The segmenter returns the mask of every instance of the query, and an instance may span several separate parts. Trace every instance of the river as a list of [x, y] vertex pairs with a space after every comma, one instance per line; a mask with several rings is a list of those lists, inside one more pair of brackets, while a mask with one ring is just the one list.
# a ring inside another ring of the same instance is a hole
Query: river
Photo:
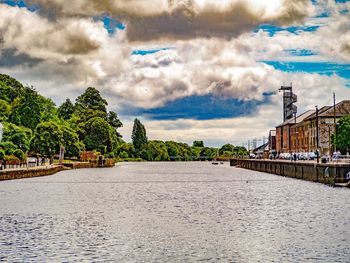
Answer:
[[74, 170], [61, 172], [51, 176], [0, 182], [0, 261], [13, 262], [350, 262], [350, 190], [330, 187], [325, 185], [230, 167], [227, 163], [215, 166], [208, 162], [173, 163], [119, 163], [115, 168]]

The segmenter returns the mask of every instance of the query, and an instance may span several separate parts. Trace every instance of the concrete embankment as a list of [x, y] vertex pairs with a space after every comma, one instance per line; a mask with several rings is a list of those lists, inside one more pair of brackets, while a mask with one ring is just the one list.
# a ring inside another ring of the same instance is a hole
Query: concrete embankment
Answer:
[[309, 162], [296, 162], [284, 161], [264, 160], [242, 159], [231, 159], [230, 162], [231, 166], [234, 166], [246, 169], [268, 173], [276, 174], [277, 175], [299, 179], [316, 182], [333, 185], [338, 184], [345, 184], [349, 182], [348, 176], [347, 176], [350, 172], [350, 164], [326, 163], [327, 164], [320, 163], [320, 164]]
[[0, 181], [7, 180], [19, 179], [37, 177], [50, 175], [54, 174], [63, 170], [65, 170], [64, 166], [57, 165], [59, 166], [41, 167], [39, 167], [26, 169], [22, 169], [6, 170], [0, 171]]
[[93, 162], [79, 162], [65, 163], [62, 165], [54, 165], [46, 167], [38, 167], [18, 169], [14, 169], [4, 170], [0, 171], [0, 181], [7, 180], [19, 179], [36, 177], [45, 176], [51, 175], [64, 170], [77, 169], [91, 168], [108, 167], [113, 167], [115, 164], [114, 160], [105, 160], [102, 167], [97, 161]]

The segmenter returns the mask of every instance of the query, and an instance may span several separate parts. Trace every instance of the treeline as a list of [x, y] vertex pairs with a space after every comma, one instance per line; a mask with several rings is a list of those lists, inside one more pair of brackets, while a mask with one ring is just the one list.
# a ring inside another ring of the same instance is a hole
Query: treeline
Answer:
[[34, 88], [25, 86], [9, 76], [0, 73], [0, 122], [4, 127], [2, 140], [0, 144], [0, 160], [24, 160], [27, 155], [52, 158], [59, 153], [60, 148], [64, 147], [66, 158], [79, 158], [82, 151], [95, 151], [108, 157], [115, 157], [120, 159], [131, 160], [137, 158], [150, 161], [195, 160], [208, 159], [220, 156], [228, 157], [247, 154], [246, 149], [228, 144], [220, 148], [205, 147], [202, 141], [197, 141], [191, 146], [184, 143], [169, 141], [148, 141], [146, 134], [146, 129], [139, 120], [135, 118], [132, 136], [132, 143], [126, 143], [118, 132], [118, 128], [122, 127], [122, 123], [115, 112], [107, 110], [108, 103], [100, 94], [98, 90], [92, 87], [87, 88], [84, 93], [77, 97], [74, 103], [69, 98], [58, 108], [53, 101], [40, 95]]

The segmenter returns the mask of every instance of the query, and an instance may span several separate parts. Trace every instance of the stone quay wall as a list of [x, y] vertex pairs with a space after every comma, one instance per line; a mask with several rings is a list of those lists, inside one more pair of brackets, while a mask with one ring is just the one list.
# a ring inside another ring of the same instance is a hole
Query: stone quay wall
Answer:
[[230, 159], [230, 165], [246, 169], [262, 172], [274, 174], [282, 176], [316, 182], [333, 185], [339, 183], [349, 183], [350, 168], [350, 164], [319, 163], [319, 164], [316, 163], [283, 161], [265, 160], [243, 159]]
[[65, 163], [62, 165], [56, 165], [48, 167], [43, 167], [27, 168], [11, 170], [0, 170], [0, 181], [18, 179], [37, 177], [51, 175], [64, 170], [77, 169], [93, 168], [106, 167], [114, 167], [116, 162], [112, 159], [105, 159], [102, 167], [97, 161], [85, 162], [79, 162]]
[[0, 171], [0, 181], [7, 180], [19, 179], [36, 177], [45, 176], [51, 175], [64, 170], [67, 169], [64, 167], [59, 165], [45, 168], [47, 167], [42, 167], [26, 169], [10, 170], [6, 170]]

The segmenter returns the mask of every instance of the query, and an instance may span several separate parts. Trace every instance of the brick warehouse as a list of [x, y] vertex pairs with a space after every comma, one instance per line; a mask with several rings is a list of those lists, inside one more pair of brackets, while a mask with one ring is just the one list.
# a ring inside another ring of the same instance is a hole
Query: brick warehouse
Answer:
[[[316, 126], [317, 119], [315, 110], [309, 110], [294, 118], [286, 121], [276, 127], [276, 149], [278, 153], [301, 152], [315, 152], [317, 149], [317, 133]], [[325, 106], [318, 110], [318, 139], [320, 155], [329, 154], [334, 150], [331, 144], [331, 138], [334, 133], [334, 106]], [[350, 100], [344, 100], [335, 105], [335, 112], [336, 120], [346, 115], [350, 115]]]

